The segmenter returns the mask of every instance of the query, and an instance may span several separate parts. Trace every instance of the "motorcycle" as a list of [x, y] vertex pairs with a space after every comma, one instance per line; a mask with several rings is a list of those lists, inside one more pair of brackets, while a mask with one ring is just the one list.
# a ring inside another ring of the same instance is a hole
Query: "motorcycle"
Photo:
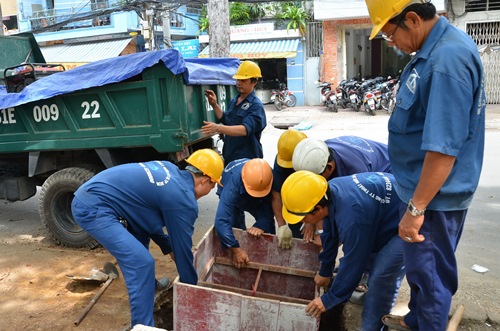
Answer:
[[363, 100], [363, 104], [365, 111], [369, 113], [370, 115], [375, 116], [376, 114], [376, 102], [375, 93], [369, 90], [364, 93]]
[[354, 79], [350, 79], [348, 80], [344, 80], [340, 82], [336, 89], [337, 95], [337, 104], [341, 106], [345, 110], [350, 102], [350, 100], [348, 91], [354, 84], [355, 80]]
[[331, 90], [331, 84], [327, 82], [323, 82], [319, 84], [318, 88], [320, 88], [320, 104], [326, 106], [326, 103], [327, 95]]
[[271, 93], [271, 102], [273, 102], [277, 110], [280, 111], [284, 105], [288, 107], [294, 107], [296, 104], [296, 96], [292, 94], [294, 93], [290, 91], [289, 91], [285, 84], [281, 83], [279, 85], [279, 89], [277, 90], [273, 90]]
[[355, 84], [348, 90], [350, 104], [351, 108], [357, 112], [359, 111], [362, 104], [362, 98], [360, 94], [360, 86], [359, 84]]
[[332, 90], [326, 95], [325, 104], [325, 105], [328, 111], [338, 112], [337, 95], [336, 90]]
[[381, 84], [381, 88], [380, 105], [382, 109], [386, 110], [390, 115], [392, 112], [394, 104], [395, 92], [397, 88], [398, 80], [397, 78], [393, 79], [392, 80], [389, 76], [389, 80]]

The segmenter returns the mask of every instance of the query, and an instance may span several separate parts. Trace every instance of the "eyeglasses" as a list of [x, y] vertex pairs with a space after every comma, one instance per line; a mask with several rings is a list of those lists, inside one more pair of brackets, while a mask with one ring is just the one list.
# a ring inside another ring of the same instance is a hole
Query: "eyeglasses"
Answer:
[[390, 35], [388, 35], [384, 33], [381, 34], [382, 38], [389, 42], [394, 42], [393, 39], [392, 40], [394, 34], [397, 30], [401, 24], [405, 19], [406, 15], [403, 15], [397, 24], [395, 28]]

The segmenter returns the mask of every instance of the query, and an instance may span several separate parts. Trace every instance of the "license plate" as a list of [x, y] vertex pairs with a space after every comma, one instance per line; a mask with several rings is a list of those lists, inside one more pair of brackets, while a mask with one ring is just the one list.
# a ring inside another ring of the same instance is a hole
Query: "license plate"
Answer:
[[337, 93], [336, 97], [337, 95], [337, 98], [341, 98], [342, 97], [342, 93]]
[[356, 96], [355, 95], [351, 95], [350, 98], [351, 101], [355, 101], [356, 100]]
[[369, 105], [374, 105], [375, 103], [373, 99], [368, 99], [368, 101], [367, 101]]

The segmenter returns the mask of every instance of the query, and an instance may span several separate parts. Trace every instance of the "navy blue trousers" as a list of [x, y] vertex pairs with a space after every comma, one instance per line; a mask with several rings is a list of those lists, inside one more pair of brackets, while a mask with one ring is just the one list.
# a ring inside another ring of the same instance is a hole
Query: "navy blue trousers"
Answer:
[[[425, 214], [425, 218], [420, 233], [426, 237], [422, 243], [404, 243], [403, 250], [407, 280], [411, 291], [409, 306], [410, 311], [405, 317], [405, 322], [412, 330], [433, 331], [442, 331], [446, 330], [452, 297], [456, 293], [458, 286], [458, 275], [455, 251], [461, 236], [466, 216], [468, 210], [442, 212], [428, 210]], [[406, 211], [406, 205], [400, 209]]]

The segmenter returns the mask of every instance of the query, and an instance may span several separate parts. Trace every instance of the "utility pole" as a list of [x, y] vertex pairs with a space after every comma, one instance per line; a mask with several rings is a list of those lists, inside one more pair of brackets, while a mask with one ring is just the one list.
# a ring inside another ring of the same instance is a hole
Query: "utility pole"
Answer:
[[0, 35], [4, 35], [3, 20], [2, 15], [1, 2], [0, 4]]
[[171, 38], [170, 29], [170, 6], [166, 5], [168, 7], [164, 7], [162, 13], [162, 24], [163, 35], [164, 49], [168, 49], [172, 48]]
[[207, 7], [207, 12], [210, 25], [209, 32], [210, 57], [230, 57], [230, 31], [229, 8], [229, 0], [208, 0]]

